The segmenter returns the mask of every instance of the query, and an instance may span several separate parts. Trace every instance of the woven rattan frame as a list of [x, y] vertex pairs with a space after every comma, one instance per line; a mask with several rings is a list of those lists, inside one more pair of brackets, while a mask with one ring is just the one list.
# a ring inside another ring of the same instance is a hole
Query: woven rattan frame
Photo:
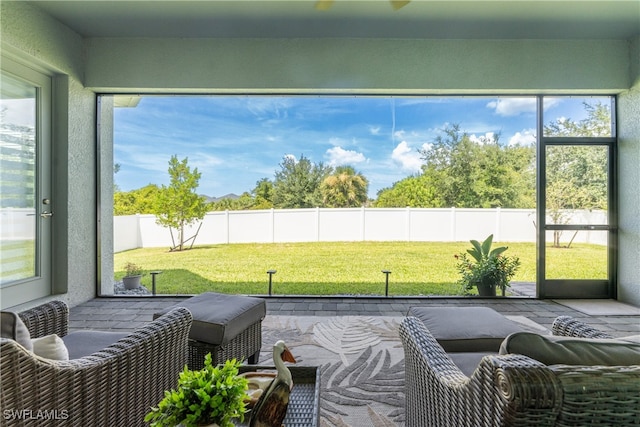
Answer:
[[[471, 377], [466, 377], [453, 362], [421, 321], [414, 317], [406, 317], [401, 324], [400, 333], [405, 355], [405, 375], [406, 425], [414, 427], [441, 426], [582, 426], [586, 425], [637, 426], [640, 422], [640, 366], [609, 367], [556, 365], [548, 367], [523, 355], [485, 356]], [[556, 319], [558, 332], [563, 330], [565, 324], [573, 323], [569, 328], [575, 331], [589, 327], [567, 317]]]
[[262, 343], [262, 321], [261, 319], [248, 327], [225, 345], [217, 345], [189, 339], [189, 347], [188, 364], [191, 369], [201, 369], [204, 365], [204, 359], [207, 353], [212, 353], [212, 364], [221, 364], [230, 359], [235, 359], [253, 364], [257, 363]]
[[[1, 383], [0, 406], [3, 411], [2, 426], [83, 426], [125, 427], [145, 425], [144, 417], [163, 397], [165, 391], [176, 387], [177, 379], [187, 360], [187, 339], [192, 320], [190, 312], [183, 308], [178, 308], [140, 328], [107, 348], [84, 358], [67, 361], [53, 361], [35, 356], [11, 339], [1, 339], [0, 346]], [[29, 319], [55, 319], [53, 323], [59, 323], [58, 317], [68, 318], [68, 311], [62, 302], [46, 304], [24, 314]], [[37, 336], [40, 330], [49, 330], [30, 321], [29, 328], [33, 327], [33, 336]], [[15, 411], [24, 415], [29, 413], [28, 419], [18, 420], [7, 411]]]
[[68, 323], [69, 311], [67, 305], [61, 301], [53, 301], [48, 303], [40, 305], [28, 310], [18, 313], [18, 314], [30, 332], [31, 338], [37, 338], [52, 334], [56, 334], [61, 337], [66, 336], [68, 332]]
[[586, 338], [613, 338], [613, 336], [607, 333], [603, 332], [569, 316], [560, 316], [555, 319], [552, 325], [552, 332], [554, 335], [571, 337]]

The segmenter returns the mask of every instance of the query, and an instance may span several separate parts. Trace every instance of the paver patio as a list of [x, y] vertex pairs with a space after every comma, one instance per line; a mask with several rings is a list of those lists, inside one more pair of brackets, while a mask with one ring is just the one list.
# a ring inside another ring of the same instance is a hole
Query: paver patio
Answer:
[[[548, 329], [557, 316], [566, 315], [575, 317], [615, 336], [620, 336], [640, 334], [640, 315], [601, 315], [591, 316], [551, 300], [542, 300], [514, 297], [489, 299], [471, 298], [373, 297], [265, 297], [267, 302], [267, 315], [306, 316], [333, 316], [356, 315], [379, 316], [405, 316], [411, 306], [482, 306], [489, 307], [503, 314], [513, 316], [522, 316]], [[131, 330], [151, 321], [154, 313], [188, 297], [118, 297], [96, 298], [70, 309], [70, 329]]]

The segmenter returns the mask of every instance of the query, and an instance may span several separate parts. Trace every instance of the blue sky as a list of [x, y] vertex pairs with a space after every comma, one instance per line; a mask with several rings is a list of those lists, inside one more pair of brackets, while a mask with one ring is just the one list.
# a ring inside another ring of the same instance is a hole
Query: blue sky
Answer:
[[[316, 96], [144, 96], [135, 108], [116, 108], [114, 114], [114, 162], [121, 166], [114, 180], [123, 192], [151, 184], [168, 184], [168, 161], [174, 153], [180, 159], [188, 157], [191, 168], [197, 167], [202, 174], [198, 193], [215, 197], [252, 190], [261, 178], [273, 179], [284, 156], [306, 157], [315, 162], [322, 162], [332, 166], [351, 165], [369, 180], [369, 194], [373, 199], [379, 190], [420, 171], [421, 160], [417, 149], [428, 147], [447, 124], [457, 123], [474, 138], [499, 134], [502, 144], [532, 144], [535, 140], [535, 97], [374, 97], [358, 96], [338, 97]], [[583, 118], [581, 103], [586, 98], [546, 98], [545, 113], [552, 117], [569, 117], [575, 120]]]

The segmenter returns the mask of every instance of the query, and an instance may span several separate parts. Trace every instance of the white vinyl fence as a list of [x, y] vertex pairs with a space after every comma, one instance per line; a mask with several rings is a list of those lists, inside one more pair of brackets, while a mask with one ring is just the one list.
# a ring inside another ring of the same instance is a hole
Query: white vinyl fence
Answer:
[[[204, 218], [195, 244], [265, 243], [328, 241], [467, 241], [471, 239], [481, 240], [490, 234], [494, 234], [494, 240], [505, 242], [536, 242], [535, 210], [511, 209], [466, 209], [448, 208], [444, 209], [408, 208], [356, 208], [340, 209], [316, 208], [312, 209], [292, 209], [209, 212]], [[153, 215], [114, 216], [114, 252], [146, 247], [171, 247], [172, 243], [169, 229], [157, 225]], [[579, 211], [571, 213], [571, 224], [607, 224], [606, 211]], [[607, 231], [579, 231], [573, 241], [606, 245], [607, 241]], [[563, 241], [569, 241], [574, 232], [564, 231]], [[185, 233], [188, 238], [194, 234], [198, 224]]]

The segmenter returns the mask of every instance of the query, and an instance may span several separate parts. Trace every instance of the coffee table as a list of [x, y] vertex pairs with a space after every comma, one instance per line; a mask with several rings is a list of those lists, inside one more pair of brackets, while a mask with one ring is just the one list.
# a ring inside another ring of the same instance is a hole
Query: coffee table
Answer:
[[[283, 423], [286, 427], [316, 427], [320, 426], [319, 419], [320, 377], [320, 372], [318, 367], [289, 366], [289, 370], [291, 371], [294, 384], [291, 394], [286, 417]], [[246, 365], [239, 368], [239, 373], [252, 372], [275, 372], [275, 367], [267, 366]], [[247, 426], [250, 414], [248, 412], [244, 424], [237, 424], [237, 426]]]

